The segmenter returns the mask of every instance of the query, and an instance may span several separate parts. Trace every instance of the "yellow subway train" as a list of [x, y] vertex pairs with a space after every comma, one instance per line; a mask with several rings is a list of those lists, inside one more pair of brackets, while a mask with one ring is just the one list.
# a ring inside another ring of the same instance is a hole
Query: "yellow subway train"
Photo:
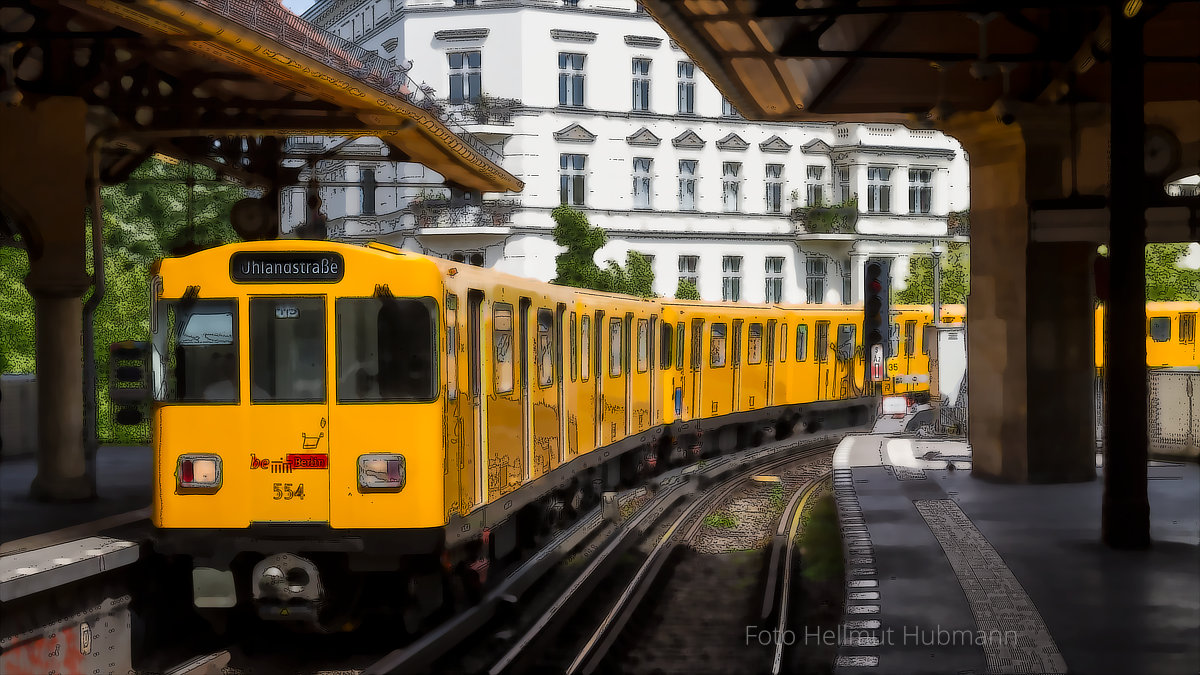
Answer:
[[[332, 631], [352, 627], [365, 608], [401, 608], [411, 628], [449, 602], [471, 595], [487, 577], [489, 568], [538, 545], [541, 538], [597, 502], [602, 492], [689, 455], [723, 452], [765, 434], [787, 435], [795, 428], [862, 424], [874, 418], [879, 400], [864, 385], [861, 306], [732, 304], [634, 298], [557, 286], [383, 246], [288, 240], [234, 244], [159, 262], [151, 279], [155, 547], [191, 569], [193, 604], [212, 616], [240, 611]], [[880, 394], [918, 395], [927, 388], [929, 307], [894, 306], [893, 344]], [[943, 320], [962, 321], [963, 306], [946, 306]]]

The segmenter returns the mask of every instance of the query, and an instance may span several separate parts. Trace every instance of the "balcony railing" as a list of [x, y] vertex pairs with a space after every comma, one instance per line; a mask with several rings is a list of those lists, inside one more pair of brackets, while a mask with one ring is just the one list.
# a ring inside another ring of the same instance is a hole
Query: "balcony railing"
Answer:
[[959, 236], [970, 237], [970, 215], [969, 211], [956, 211], [948, 214], [947, 223], [947, 235], [952, 237]]
[[444, 228], [469, 227], [505, 227], [511, 225], [513, 213], [520, 204], [510, 200], [492, 200], [484, 201], [479, 205], [453, 205], [447, 200], [435, 200], [412, 201], [408, 210], [414, 215], [416, 227], [425, 228], [433, 227]]
[[856, 201], [852, 201], [844, 204], [828, 207], [801, 207], [792, 209], [789, 219], [796, 225], [797, 233], [810, 234], [852, 234], [856, 232], [856, 225], [859, 214]]
[[441, 118], [436, 111], [438, 106], [431, 87], [417, 85], [408, 75], [409, 68], [402, 68], [392, 61], [311, 24], [282, 7], [277, 0], [189, 0], [196, 4], [290, 47], [303, 54], [364, 82], [381, 91], [434, 113], [444, 125], [457, 135], [475, 151], [497, 165], [503, 156], [468, 132], [453, 120]]
[[479, 101], [462, 103], [452, 103], [444, 98], [438, 101], [439, 113], [459, 124], [478, 124], [511, 125], [514, 110], [522, 104], [516, 99], [483, 97]]

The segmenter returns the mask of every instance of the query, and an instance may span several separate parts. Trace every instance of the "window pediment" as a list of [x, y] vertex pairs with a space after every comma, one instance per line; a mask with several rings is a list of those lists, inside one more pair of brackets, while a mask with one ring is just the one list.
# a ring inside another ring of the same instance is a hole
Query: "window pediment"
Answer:
[[704, 147], [706, 143], [697, 133], [691, 130], [687, 130], [672, 140], [672, 145], [677, 148], [684, 149], [699, 149]]
[[627, 144], [635, 146], [654, 147], [660, 145], [661, 139], [654, 134], [646, 127], [643, 127], [633, 134], [627, 137]]
[[574, 123], [552, 134], [556, 140], [562, 142], [585, 143], [590, 143], [594, 142], [596, 135], [587, 130], [578, 123]]

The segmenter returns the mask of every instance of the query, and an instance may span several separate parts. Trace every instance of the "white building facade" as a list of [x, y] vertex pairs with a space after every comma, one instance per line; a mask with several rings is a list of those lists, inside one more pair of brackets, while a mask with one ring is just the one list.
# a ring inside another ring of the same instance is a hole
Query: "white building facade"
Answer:
[[[501, 154], [501, 166], [526, 183], [521, 194], [472, 195], [445, 188], [439, 176], [418, 165], [382, 161], [378, 144], [357, 140], [319, 170], [323, 203], [333, 238], [382, 240], [406, 248], [549, 281], [556, 273], [551, 211], [562, 202], [586, 212], [590, 222], [608, 231], [608, 241], [596, 260], [624, 262], [628, 249], [652, 256], [656, 293], [674, 297], [680, 278], [695, 282], [703, 299], [757, 302], [861, 302], [863, 264], [869, 256], [894, 256], [893, 278], [902, 285], [909, 255], [928, 250], [935, 239], [966, 239], [947, 229], [947, 213], [968, 208], [968, 161], [957, 141], [937, 132], [884, 124], [762, 123], [741, 119], [704, 75], [633, 0], [504, 0], [319, 0], [304, 18], [401, 64], [411, 60], [410, 76], [445, 100], [442, 112]], [[304, 195], [298, 191], [284, 204], [284, 229], [304, 218]], [[806, 207], [850, 205], [823, 215]]]

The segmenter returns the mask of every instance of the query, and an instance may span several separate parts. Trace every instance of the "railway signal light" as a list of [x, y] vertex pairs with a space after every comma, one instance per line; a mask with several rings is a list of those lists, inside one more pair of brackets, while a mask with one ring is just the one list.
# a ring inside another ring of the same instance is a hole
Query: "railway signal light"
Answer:
[[150, 396], [150, 384], [148, 379], [150, 356], [150, 343], [141, 341], [124, 341], [111, 344], [109, 363], [109, 398], [117, 407], [115, 418], [119, 425], [137, 425], [144, 419], [141, 407]]
[[[864, 351], [872, 356], [871, 361], [875, 361], [875, 355], [879, 354], [879, 363], [891, 356], [887, 337], [890, 319], [890, 260], [885, 258], [869, 258], [865, 264], [864, 273], [866, 294], [864, 300]], [[867, 378], [874, 381], [882, 381], [882, 367], [873, 367], [869, 361]]]

